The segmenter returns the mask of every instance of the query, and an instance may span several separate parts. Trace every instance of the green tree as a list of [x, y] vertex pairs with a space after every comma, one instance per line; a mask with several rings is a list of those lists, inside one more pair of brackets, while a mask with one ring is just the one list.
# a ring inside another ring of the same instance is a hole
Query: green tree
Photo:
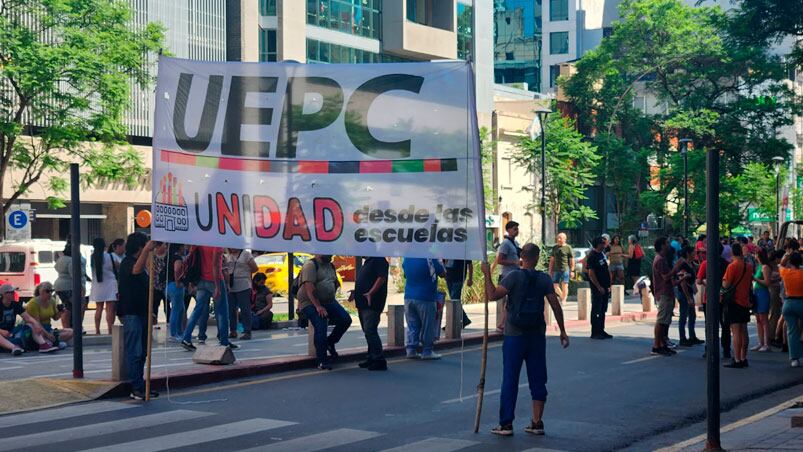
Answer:
[[[802, 106], [786, 83], [784, 63], [764, 46], [746, 44], [731, 35], [731, 18], [717, 7], [692, 7], [679, 0], [624, 0], [620, 6], [620, 21], [614, 24], [613, 34], [577, 62], [577, 73], [567, 80], [559, 80], [575, 107], [581, 131], [590, 136], [615, 134], [633, 149], [648, 149], [651, 164], [659, 167], [658, 187], [643, 184], [647, 189], [638, 196], [640, 206], [661, 215], [671, 211], [667, 203], [676, 204], [678, 189], [682, 192], [682, 163], [678, 168], [677, 138], [690, 138], [703, 157], [706, 149], [718, 149], [722, 158], [723, 177], [732, 178], [741, 174], [747, 162], [769, 163], [774, 156], [787, 156], [792, 145], [777, 137], [778, 128], [789, 125]], [[705, 202], [692, 203], [692, 216], [704, 219]], [[695, 200], [704, 197], [704, 184], [694, 181]], [[722, 204], [733, 207], [724, 190], [731, 187], [724, 179]], [[633, 108], [636, 95], [648, 108]], [[700, 173], [692, 176], [704, 175], [704, 157], [698, 160]]]
[[[148, 54], [160, 50], [163, 39], [162, 27], [152, 24], [135, 31], [131, 24], [131, 12], [126, 1], [118, 0], [1, 0], [0, 5], [0, 94], [0, 206], [5, 209], [45, 175], [49, 174], [50, 203], [58, 205], [67, 184], [62, 176], [71, 162], [79, 162], [86, 168], [85, 179], [89, 185], [103, 179], [124, 181], [132, 185], [145, 172], [139, 155], [125, 143], [126, 130], [122, 122], [123, 115], [129, 106], [132, 83], [145, 89], [152, 81], [148, 71]], [[3, 183], [12, 176], [11, 169], [15, 170], [10, 193], [2, 192]]]
[[[596, 181], [595, 171], [600, 160], [596, 147], [584, 139], [583, 135], [577, 131], [574, 121], [569, 118], [561, 117], [559, 113], [551, 113], [546, 124], [546, 210], [554, 221], [552, 230], [557, 233], [558, 223], [563, 223], [570, 227], [577, 227], [585, 220], [597, 218], [595, 212], [582, 202], [587, 199], [586, 189]], [[542, 180], [540, 169], [541, 141], [537, 136], [533, 139], [523, 137], [513, 155], [513, 161]]]
[[622, 139], [612, 134], [602, 133], [595, 138], [594, 143], [601, 158], [599, 173], [601, 181], [613, 196], [614, 202], [614, 210], [618, 219], [618, 231], [625, 231], [634, 230], [640, 224], [642, 217], [638, 208], [639, 196], [643, 189], [643, 185], [641, 182], [649, 178], [647, 157], [650, 151], [642, 149], [635, 149]]
[[[731, 30], [733, 34], [745, 43], [752, 45], [764, 46], [781, 42], [785, 38], [790, 37], [803, 38], [803, 3], [798, 0], [739, 0]], [[798, 67], [803, 67], [803, 47], [793, 45], [789, 57], [791, 62]]]

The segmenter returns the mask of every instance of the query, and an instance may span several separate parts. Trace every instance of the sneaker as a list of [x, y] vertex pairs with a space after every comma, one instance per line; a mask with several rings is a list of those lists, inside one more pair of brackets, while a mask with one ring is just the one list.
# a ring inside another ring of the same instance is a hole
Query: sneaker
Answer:
[[755, 346], [750, 348], [749, 350], [752, 351], [758, 351], [763, 347], [759, 344]]
[[369, 371], [385, 371], [389, 368], [387, 368], [387, 363], [385, 359], [379, 359], [381, 360], [376, 360], [374, 361], [367, 367]]
[[145, 395], [144, 391], [138, 390], [133, 390], [130, 394], [130, 398], [135, 400], [139, 400], [141, 401], [145, 400]]
[[317, 366], [318, 370], [326, 370], [331, 371], [332, 369], [332, 368], [331, 364], [326, 363], [322, 363]]
[[607, 333], [608, 332], [604, 332], [602, 333], [603, 339], [612, 339], [614, 336]]
[[800, 367], [800, 363], [799, 359], [794, 359], [790, 361], [790, 366], [794, 368]]
[[58, 350], [58, 347], [53, 345], [51, 342], [47, 341], [44, 343], [39, 345], [39, 352], [42, 353], [49, 353]]
[[406, 358], [409, 359], [421, 359], [421, 355], [419, 354], [415, 351], [410, 351], [408, 350], [406, 354]]
[[693, 345], [700, 345], [705, 344], [705, 341], [699, 339], [695, 337], [693, 338], [691, 338], [690, 341], [692, 344]]
[[[230, 343], [226, 345], [225, 346], [231, 350], [236, 350], [241, 348], [238, 344]], [[221, 345], [223, 345], [222, 343]]]
[[537, 422], [531, 421], [530, 425], [529, 425], [523, 430], [527, 433], [540, 436], [545, 435], [545, 433], [543, 421], [539, 421]]
[[154, 399], [159, 397], [159, 393], [156, 391], [152, 390], [149, 392], [150, 398], [150, 399]]
[[679, 344], [680, 346], [685, 347], [689, 347], [693, 345], [692, 341], [688, 339], [684, 338], [682, 339], [680, 339]]
[[[14, 348], [11, 353], [14, 356], [19, 356], [23, 354], [24, 353], [24, 349], [20, 348]], [[792, 366], [795, 367], [797, 366]]]
[[590, 337], [590, 339], [597, 340], [604, 340], [605, 338], [606, 337], [601, 334], [592, 334]]
[[653, 355], [672, 356], [672, 354], [670, 350], [664, 347], [658, 348], [653, 347], [651, 351], [651, 355]]
[[374, 361], [371, 359], [367, 359], [366, 361], [359, 363], [358, 367], [359, 366], [361, 368], [369, 368]]
[[664, 347], [665, 350], [671, 355], [676, 355], [677, 353], [678, 352], [668, 347]]
[[201, 345], [205, 345], [206, 343], [206, 339], [204, 338], [205, 339], [198, 338], [198, 343]]
[[758, 349], [758, 351], [763, 353], [766, 352], [770, 352], [771, 350], [771, 348], [767, 345], [765, 345]]
[[671, 340], [667, 340], [666, 342], [666, 346], [669, 348], [676, 348], [678, 344]]
[[187, 351], [194, 352], [197, 348], [189, 341], [187, 341], [182, 339], [181, 342], [181, 346]]
[[237, 333], [235, 332], [231, 332], [228, 337], [232, 339], [236, 339], [237, 337]]
[[423, 354], [421, 355], [421, 359], [424, 360], [439, 360], [443, 357], [440, 354], [432, 352], [433, 353]]
[[513, 433], [513, 429], [512, 424], [509, 424], [505, 425], [501, 425], [494, 427], [491, 431], [492, 434], [494, 434], [502, 436], [512, 436], [514, 432]]
[[252, 338], [251, 333], [243, 333], [245, 334], [241, 335], [239, 339], [242, 340], [251, 340]]

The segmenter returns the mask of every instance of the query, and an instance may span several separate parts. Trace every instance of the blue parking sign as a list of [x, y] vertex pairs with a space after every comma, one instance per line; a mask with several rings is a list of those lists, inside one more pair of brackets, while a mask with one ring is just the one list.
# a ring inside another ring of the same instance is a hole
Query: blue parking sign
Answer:
[[25, 227], [28, 223], [28, 217], [27, 213], [21, 210], [17, 210], [10, 213], [8, 218], [8, 222], [11, 227], [15, 229], [21, 229]]

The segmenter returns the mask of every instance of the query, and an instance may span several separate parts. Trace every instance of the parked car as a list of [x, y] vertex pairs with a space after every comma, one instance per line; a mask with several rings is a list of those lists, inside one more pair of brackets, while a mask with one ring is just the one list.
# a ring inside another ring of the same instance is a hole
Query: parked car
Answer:
[[[267, 278], [266, 285], [273, 293], [288, 293], [288, 253], [268, 253], [255, 257], [259, 272], [265, 273]], [[313, 255], [305, 253], [294, 253], [293, 278], [297, 277], [302, 267]], [[338, 272], [338, 280], [342, 288], [342, 277]]]
[[[49, 239], [34, 239], [25, 241], [7, 241], [0, 244], [0, 278], [19, 288], [19, 298], [24, 302], [33, 297], [35, 286], [44, 281], [54, 282], [58, 276], [55, 267], [55, 263], [62, 255], [66, 242], [62, 241], [53, 241]], [[92, 250], [91, 246], [81, 245], [81, 255], [89, 262]], [[88, 281], [85, 292], [88, 294], [92, 284]]]
[[582, 276], [586, 257], [591, 250], [591, 248], [573, 248], [574, 253], [575, 265], [575, 277], [579, 279], [581, 274]]

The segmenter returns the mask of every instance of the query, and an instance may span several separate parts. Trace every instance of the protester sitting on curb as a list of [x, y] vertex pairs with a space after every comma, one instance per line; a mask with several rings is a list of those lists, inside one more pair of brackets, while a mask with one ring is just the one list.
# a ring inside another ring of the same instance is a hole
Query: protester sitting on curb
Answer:
[[351, 293], [350, 300], [355, 301], [362, 329], [364, 333], [368, 347], [367, 360], [361, 363], [359, 367], [374, 371], [380, 371], [387, 370], [387, 363], [384, 357], [382, 343], [378, 331], [378, 327], [381, 315], [384, 310], [387, 296], [387, 287], [389, 267], [387, 260], [382, 257], [368, 257], [362, 265], [356, 278], [355, 289]]
[[540, 250], [536, 245], [529, 243], [524, 246], [521, 253], [522, 268], [506, 275], [497, 288], [492, 282], [490, 268], [487, 263], [482, 263], [482, 270], [485, 276], [485, 290], [489, 300], [498, 300], [506, 296], [508, 300], [504, 332], [503, 353], [503, 379], [500, 398], [500, 425], [491, 430], [494, 434], [509, 436], [513, 434], [512, 422], [514, 418], [521, 366], [526, 362], [529, 387], [531, 392], [533, 416], [529, 425], [525, 428], [525, 432], [537, 435], [544, 435], [544, 424], [542, 418], [547, 394], [546, 385], [547, 379], [546, 354], [546, 326], [544, 315], [546, 298], [551, 307], [560, 330], [561, 345], [565, 348], [569, 346], [569, 339], [565, 329], [562, 309], [550, 277], [546, 274], [534, 269], [539, 260]]
[[[406, 355], [408, 359], [415, 359], [436, 360], [442, 357], [438, 354], [433, 352], [433, 345], [435, 337], [436, 327], [437, 297], [437, 278], [446, 276], [445, 269], [438, 259], [414, 258], [405, 258], [402, 265], [406, 279], [404, 294], [405, 318], [407, 324], [406, 337]], [[422, 352], [420, 356], [417, 350], [420, 345]]]
[[273, 295], [265, 284], [267, 278], [265, 274], [260, 272], [255, 274], [252, 281], [253, 290], [252, 325], [252, 330], [269, 329], [272, 323], [273, 318], [273, 314], [271, 310], [273, 306]]
[[62, 329], [56, 329], [52, 328], [51, 321], [60, 319], [60, 311], [56, 305], [53, 298], [54, 288], [50, 282], [42, 282], [34, 289], [34, 298], [30, 299], [25, 305], [25, 309], [27, 313], [41, 324], [44, 330], [43, 337], [61, 349], [66, 348], [66, 342], [73, 338], [73, 330], [68, 328]]
[[[350, 315], [336, 300], [336, 292], [339, 285], [335, 268], [332, 263], [332, 255], [317, 255], [305, 263], [299, 276], [300, 282], [298, 293], [299, 310], [307, 318], [314, 329], [314, 340], [319, 370], [332, 370], [331, 360], [338, 357], [335, 346], [350, 326], [352, 321]], [[331, 334], [327, 337], [327, 325], [332, 322], [335, 326]]]
[[[0, 335], [4, 340], [0, 342], [0, 346], [10, 351], [16, 356], [23, 352], [17, 349], [28, 350], [34, 350], [38, 349], [40, 353], [46, 353], [58, 350], [57, 346], [45, 339], [45, 331], [41, 324], [23, 309], [22, 304], [14, 300], [16, 288], [7, 283], [0, 286], [0, 294], [2, 298], [2, 309], [0, 317]], [[21, 317], [24, 323], [16, 326], [17, 316]]]
[[[148, 302], [149, 280], [146, 270], [147, 263], [157, 243], [149, 240], [145, 234], [137, 232], [129, 235], [126, 241], [126, 255], [120, 265], [118, 276], [118, 288], [119, 292], [118, 313], [123, 324], [125, 356], [128, 374], [132, 384], [131, 398], [137, 400], [145, 400], [145, 384], [143, 376], [147, 350], [147, 337], [152, 332], [148, 330]], [[157, 392], [151, 391], [150, 398], [159, 397]]]
[[803, 269], [799, 268], [803, 265], [803, 256], [797, 252], [787, 252], [782, 259], [780, 271], [784, 286], [787, 295], [783, 305], [782, 312], [783, 317], [787, 326], [787, 332], [788, 350], [791, 367], [800, 367], [800, 360], [803, 356], [803, 347], [800, 342], [800, 335], [799, 322], [803, 317]]

